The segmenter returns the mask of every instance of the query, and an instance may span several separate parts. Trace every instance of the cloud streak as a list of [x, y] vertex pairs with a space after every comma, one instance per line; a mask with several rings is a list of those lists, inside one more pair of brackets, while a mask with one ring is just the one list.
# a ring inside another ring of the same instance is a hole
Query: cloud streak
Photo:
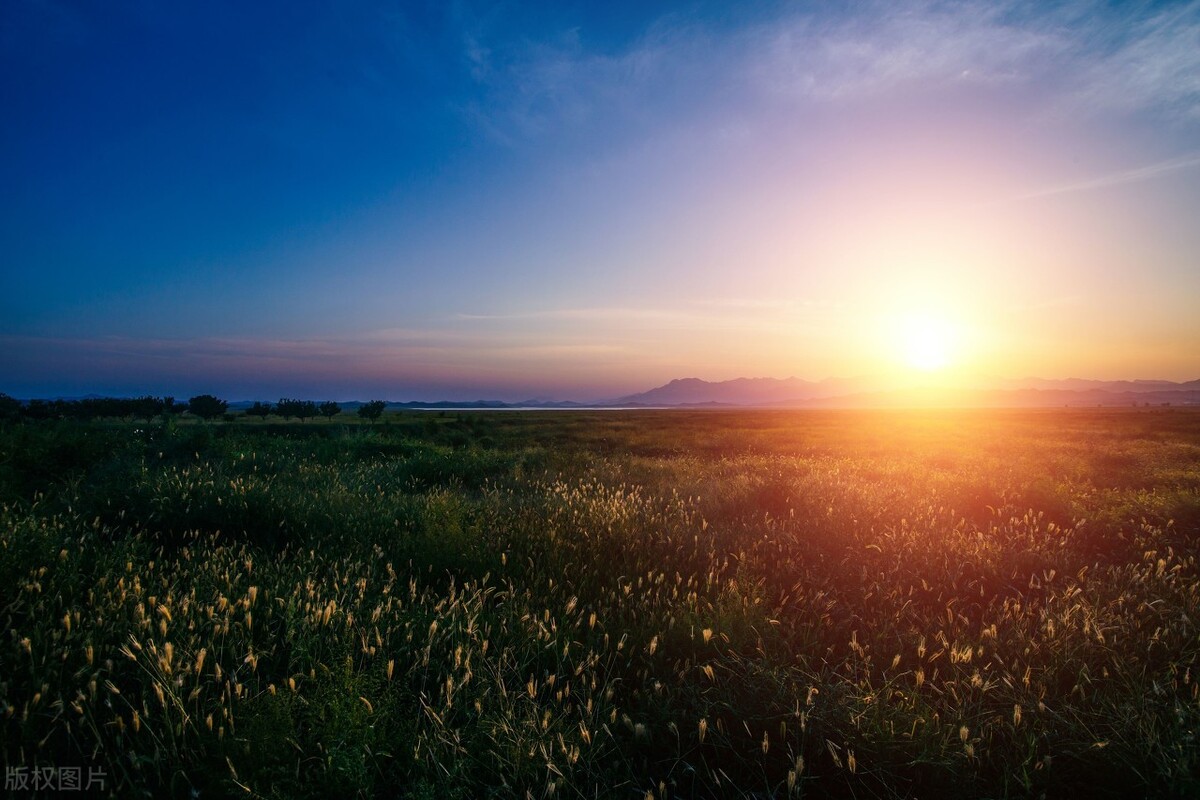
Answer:
[[573, 308], [549, 309], [499, 314], [473, 313], [460, 313], [455, 315], [456, 319], [471, 321], [493, 321], [497, 322], [535, 320], [581, 321], [608, 322], [674, 322], [694, 318], [694, 315], [670, 309], [605, 307], [595, 308]]
[[459, 108], [464, 117], [493, 139], [507, 146], [546, 135], [563, 128], [577, 128], [596, 121], [631, 123], [650, 115], [648, 109], [669, 104], [671, 87], [695, 80], [712, 71], [703, 57], [711, 36], [699, 28], [664, 23], [651, 26], [642, 36], [614, 53], [591, 52], [582, 43], [577, 30], [568, 30], [549, 40], [484, 43], [481, 35], [474, 32], [464, 35], [463, 56], [478, 87], [477, 95]]
[[1004, 22], [1002, 4], [967, 4], [948, 6], [933, 4], [869, 4], [867, 12], [831, 22], [796, 16], [751, 32], [746, 43], [748, 71], [753, 80], [772, 94], [797, 99], [836, 101], [883, 93], [902, 86], [929, 82], [987, 84], [1023, 81], [1066, 46], [1059, 33]]
[[[359, 337], [298, 339], [264, 338], [142, 338], [120, 337], [84, 338], [17, 336], [0, 336], [0, 374], [20, 376], [20, 382], [9, 381], [4, 389], [19, 396], [97, 392], [118, 394], [214, 392], [260, 398], [299, 392], [319, 397], [335, 385], [342, 399], [360, 399], [369, 394], [404, 399], [427, 397], [458, 399], [523, 399], [531, 392], [561, 392], [575, 386], [595, 386], [614, 375], [589, 376], [589, 371], [612, 364], [638, 364], [637, 350], [618, 342], [558, 340], [549, 342], [521, 337], [471, 336], [389, 331], [367, 333]], [[553, 378], [547, 379], [546, 368], [553, 369]]]
[[751, 92], [767, 105], [847, 102], [902, 91], [924, 92], [956, 86], [966, 91], [1004, 91], [1014, 88], [1041, 96], [1044, 108], [1068, 114], [1136, 113], [1147, 110], [1176, 120], [1200, 120], [1200, 2], [1160, 11], [1086, 3], [1047, 8], [1013, 0], [997, 3], [873, 2], [834, 14], [788, 9], [722, 34], [704, 24], [665, 17], [620, 49], [604, 53], [587, 50], [574, 30], [552, 40], [484, 44], [476, 34], [464, 37], [464, 57], [481, 90], [463, 113], [492, 136], [510, 144], [587, 123], [616, 128], [654, 117], [647, 109], [657, 104], [676, 111], [673, 121], [701, 118], [713, 111], [712, 103]]
[[1120, 171], [1080, 181], [1045, 187], [1019, 196], [1015, 200], [1023, 200], [1097, 190], [1147, 181], [1181, 171], [1200, 167], [1200, 154], [1193, 154], [1144, 166]]
[[[1086, 35], [1075, 50], [1072, 67], [1078, 73], [1076, 94], [1079, 108], [1131, 112], [1149, 108], [1175, 121], [1200, 122], [1200, 3], [1189, 2], [1148, 16], [1111, 21], [1100, 18], [1090, 26], [1085, 26]], [[1114, 23], [1122, 23], [1117, 29], [1123, 32], [1114, 38], [1111, 33]]]
[[1022, 86], [1044, 96], [1044, 102], [1067, 114], [1132, 113], [1148, 110], [1175, 120], [1200, 120], [1200, 2], [1160, 11], [1086, 3], [1046, 8], [1011, 2], [946, 4], [929, 2], [867, 4], [862, 13], [831, 21], [818, 21], [800, 14], [748, 33], [746, 65], [754, 80], [773, 94], [802, 100], [830, 102], [876, 95], [906, 87], [922, 90], [955, 85], [980, 89]]

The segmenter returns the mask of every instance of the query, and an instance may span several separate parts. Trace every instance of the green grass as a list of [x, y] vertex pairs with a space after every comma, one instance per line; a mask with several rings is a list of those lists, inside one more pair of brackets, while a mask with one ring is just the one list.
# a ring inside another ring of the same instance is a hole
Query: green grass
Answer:
[[6, 766], [102, 766], [116, 794], [290, 797], [858, 797], [1196, 796], [1200, 791], [1200, 574], [1200, 413], [1157, 411], [400, 413], [372, 425], [353, 420], [195, 424], [47, 422], [0, 427], [0, 741]]

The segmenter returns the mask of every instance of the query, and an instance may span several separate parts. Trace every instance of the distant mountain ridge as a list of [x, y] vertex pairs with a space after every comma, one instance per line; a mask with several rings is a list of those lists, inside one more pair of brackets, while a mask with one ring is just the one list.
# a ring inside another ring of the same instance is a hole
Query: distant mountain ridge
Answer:
[[839, 396], [869, 390], [868, 382], [862, 379], [844, 379], [830, 378], [820, 381], [812, 381], [791, 377], [785, 379], [767, 378], [741, 378], [718, 382], [711, 382], [693, 377], [673, 380], [662, 386], [643, 392], [618, 398], [610, 402], [615, 405], [693, 405], [697, 404], [766, 405]]
[[867, 378], [829, 379], [816, 382], [791, 377], [786, 379], [764, 378], [744, 378], [715, 382], [694, 378], [677, 379], [650, 390], [616, 399], [610, 404], [629, 406], [850, 406], [892, 406], [933, 402], [940, 405], [995, 406], [1128, 405], [1148, 403], [1200, 404], [1200, 381], [1129, 380], [1111, 381], [1076, 379], [1047, 379], [1033, 378], [997, 381], [987, 388], [947, 390], [922, 395], [919, 391], [888, 389]]
[[1136, 393], [1160, 391], [1193, 391], [1200, 390], [1200, 379], [1186, 382], [1175, 382], [1163, 380], [1125, 380], [1109, 381], [1076, 378], [1058, 379], [1026, 378], [1025, 379], [1001, 381], [997, 388], [1085, 391], [1128, 392]]
[[[626, 408], [821, 408], [977, 407], [1152, 406], [1200, 406], [1200, 379], [1188, 381], [1144, 380], [1045, 379], [1039, 378], [981, 380], [973, 387], [922, 389], [894, 387], [872, 378], [829, 378], [815, 382], [794, 377], [781, 379], [765, 377], [712, 381], [692, 377], [673, 380], [647, 391], [596, 402], [582, 402], [538, 397], [516, 402], [480, 399], [472, 401], [387, 401], [387, 408], [395, 410], [580, 409]], [[228, 402], [230, 410], [244, 411], [256, 401], [236, 400]], [[340, 401], [343, 412], [354, 413], [365, 401]], [[56, 399], [76, 401], [103, 397], [95, 395]]]

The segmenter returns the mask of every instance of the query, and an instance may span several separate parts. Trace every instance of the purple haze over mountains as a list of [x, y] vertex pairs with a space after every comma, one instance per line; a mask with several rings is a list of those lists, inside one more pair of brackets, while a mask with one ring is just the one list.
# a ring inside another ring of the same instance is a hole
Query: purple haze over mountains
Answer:
[[1025, 407], [1030, 406], [1163, 404], [1200, 405], [1200, 380], [1177, 382], [1157, 380], [1109, 381], [1078, 379], [1044, 379], [1036, 378], [996, 381], [991, 386], [940, 391], [935, 396], [923, 395], [918, 391], [891, 388], [866, 378], [840, 379], [831, 378], [816, 382], [791, 377], [786, 379], [762, 378], [741, 378], [716, 383], [694, 378], [677, 379], [648, 391], [619, 398], [612, 404], [621, 405], [673, 406], [721, 405], [742, 406], [810, 406], [833, 407], [882, 406], [934, 403], [940, 405]]

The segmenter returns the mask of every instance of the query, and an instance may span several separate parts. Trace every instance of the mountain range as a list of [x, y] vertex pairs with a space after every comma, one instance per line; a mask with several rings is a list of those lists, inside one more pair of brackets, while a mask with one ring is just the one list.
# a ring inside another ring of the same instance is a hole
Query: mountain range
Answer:
[[764, 378], [745, 378], [716, 382], [692, 378], [677, 379], [648, 391], [618, 398], [609, 404], [624, 406], [691, 406], [853, 407], [929, 405], [946, 406], [1001, 406], [1022, 407], [1047, 406], [1200, 405], [1200, 380], [1177, 382], [1157, 380], [1107, 381], [1080, 379], [1040, 379], [1004, 380], [974, 388], [939, 388], [933, 391], [916, 388], [889, 388], [869, 379], [830, 379], [814, 382], [791, 377], [786, 379]]
[[[677, 408], [840, 408], [900, 407], [967, 407], [1200, 406], [1200, 380], [1177, 382], [1162, 380], [1135, 380], [1049, 379], [1035, 378], [977, 381], [955, 387], [898, 388], [870, 378], [830, 378], [815, 382], [797, 378], [742, 378], [713, 382], [693, 377], [677, 379], [643, 392], [592, 402], [567, 401], [537, 398], [516, 402], [480, 399], [473, 401], [388, 401], [388, 409], [466, 409]], [[230, 409], [245, 410], [255, 401], [236, 400], [229, 402]], [[364, 401], [342, 401], [343, 411], [354, 412]], [[87, 395], [83, 397], [57, 398], [67, 400], [94, 399], [100, 395]]]
[[765, 378], [741, 378], [718, 382], [711, 382], [696, 378], [686, 378], [673, 380], [666, 384], [647, 391], [615, 399], [611, 402], [616, 405], [635, 405], [667, 406], [704, 404], [737, 405], [782, 405], [861, 393], [871, 390], [871, 385], [865, 379], [844, 379], [830, 378], [816, 382], [790, 377], [785, 379]]

